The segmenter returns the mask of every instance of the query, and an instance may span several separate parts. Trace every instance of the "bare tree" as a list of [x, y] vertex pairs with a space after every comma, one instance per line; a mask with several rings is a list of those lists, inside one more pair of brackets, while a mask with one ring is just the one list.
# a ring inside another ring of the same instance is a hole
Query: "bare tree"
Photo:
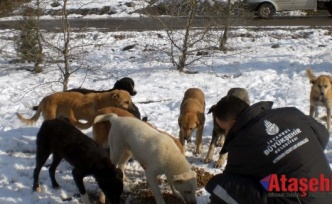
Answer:
[[58, 44], [53, 44], [47, 40], [46, 41], [44, 37], [42, 37], [44, 43], [53, 50], [57, 53], [61, 60], [52, 60], [53, 57], [49, 56], [48, 55], [48, 60], [53, 61], [58, 61], [57, 66], [62, 76], [61, 81], [63, 87], [63, 91], [66, 91], [68, 88], [69, 79], [72, 74], [81, 68], [79, 67], [72, 68], [70, 64], [71, 54], [72, 49], [74, 49], [71, 45], [71, 29], [69, 20], [68, 16], [67, 7], [68, 0], [63, 0], [62, 8], [61, 10], [62, 32], [60, 33], [61, 39], [57, 42], [61, 42]]
[[60, 65], [59, 68], [60, 70], [63, 75], [63, 91], [65, 91], [69, 88], [68, 87], [69, 78], [71, 74], [69, 61], [70, 47], [70, 24], [68, 19], [67, 6], [67, 0], [64, 0], [63, 3], [62, 14], [63, 32], [64, 46], [62, 51], [63, 55], [64, 62], [64, 66], [63, 69]]
[[48, 63], [50, 68], [56, 67], [56, 72], [60, 74], [60, 78], [54, 80], [62, 85], [62, 90], [64, 91], [68, 90], [69, 80], [72, 75], [81, 70], [85, 72], [85, 77], [82, 78], [82, 84], [83, 84], [88, 75], [92, 72], [89, 71], [99, 68], [104, 65], [102, 62], [99, 65], [94, 63], [92, 69], [90, 65], [86, 60], [86, 56], [88, 56], [87, 48], [96, 48], [107, 45], [108, 39], [105, 39], [105, 42], [100, 42], [97, 34], [94, 35], [93, 38], [86, 39], [86, 37], [89, 37], [89, 34], [84, 32], [79, 32], [79, 33], [72, 31], [70, 24], [69, 15], [68, 4], [71, 2], [67, 0], [62, 0], [57, 7], [61, 7], [61, 13], [58, 17], [55, 13], [55, 18], [61, 21], [62, 25], [60, 31], [52, 32], [47, 32], [43, 31], [40, 36], [41, 42], [44, 47], [45, 64]]
[[40, 20], [41, 10], [39, 9], [40, 7], [40, 0], [37, 0], [37, 9], [36, 20], [37, 18], [36, 31], [38, 48], [37, 55], [37, 59], [35, 60], [34, 67], [35, 72], [38, 73], [43, 71], [42, 67], [39, 65], [43, 63], [44, 57], [42, 41], [42, 39], [40, 27]]
[[225, 18], [224, 22], [223, 31], [220, 37], [219, 42], [219, 50], [225, 50], [226, 43], [228, 38], [228, 33], [230, 24], [231, 12], [231, 0], [227, 0], [227, 3], [225, 11]]
[[[216, 18], [218, 21], [216, 24], [222, 32], [220, 34], [218, 45], [218, 49], [223, 51], [227, 50], [226, 46], [228, 38], [229, 38], [229, 32], [230, 28], [234, 22], [241, 20], [241, 21], [246, 20], [251, 20], [253, 16], [253, 13], [248, 9], [246, 9], [242, 1], [237, 1], [227, 0], [225, 4], [226, 5], [221, 6], [222, 10], [216, 10], [214, 14]], [[213, 1], [215, 5], [220, 4], [220, 2], [216, 0], [213, 0]]]
[[188, 16], [183, 40], [182, 45], [178, 46], [178, 47], [180, 50], [180, 55], [178, 61], [176, 62], [172, 56], [172, 59], [173, 65], [176, 65], [177, 69], [182, 72], [183, 72], [184, 67], [185, 68], [188, 55], [188, 50], [190, 33], [194, 16], [195, 16], [196, 2], [195, 0], [190, 0], [190, 8]]
[[[184, 28], [180, 30], [176, 30], [171, 27], [168, 27], [158, 15], [153, 15], [154, 12], [147, 11], [149, 15], [159, 20], [162, 25], [163, 23], [168, 40], [170, 44], [170, 49], [164, 50], [170, 57], [172, 64], [176, 67], [178, 71], [183, 72], [191, 73], [192, 72], [184, 70], [190, 65], [202, 59], [205, 56], [196, 53], [204, 53], [200, 51], [207, 49], [204, 44], [201, 42], [205, 40], [207, 33], [211, 30], [211, 26], [207, 23], [205, 28], [199, 29], [194, 29], [193, 26], [197, 11], [201, 8], [201, 1], [197, 0], [175, 0], [173, 1], [165, 2], [158, 6], [157, 10], [162, 11], [169, 15], [181, 18], [185, 16], [186, 23]], [[202, 46], [198, 46], [199, 43]]]

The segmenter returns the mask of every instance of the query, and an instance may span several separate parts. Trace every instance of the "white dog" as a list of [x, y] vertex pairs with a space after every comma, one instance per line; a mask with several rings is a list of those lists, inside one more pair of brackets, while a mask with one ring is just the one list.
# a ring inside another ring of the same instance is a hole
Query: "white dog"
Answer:
[[191, 168], [185, 157], [180, 151], [172, 139], [168, 136], [151, 127], [140, 120], [135, 118], [125, 117], [119, 117], [115, 114], [111, 113], [110, 114], [100, 115], [96, 117], [94, 122], [110, 121], [111, 125], [111, 129], [109, 133], [110, 155], [112, 163], [116, 165], [124, 172], [125, 164], [132, 155], [138, 161], [145, 171], [147, 181], [156, 200], [157, 204], [164, 204], [165, 202], [163, 198], [157, 182], [157, 176], [160, 175], [165, 174], [175, 196], [179, 197], [179, 193], [186, 203], [193, 204], [197, 204], [195, 193], [197, 186], [196, 172], [191, 170]]

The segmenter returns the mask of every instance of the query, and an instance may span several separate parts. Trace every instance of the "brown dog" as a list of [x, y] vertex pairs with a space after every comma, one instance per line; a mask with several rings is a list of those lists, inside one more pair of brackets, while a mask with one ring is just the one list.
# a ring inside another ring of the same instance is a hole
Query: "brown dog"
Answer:
[[[204, 163], [207, 163], [211, 161], [213, 156], [214, 150], [216, 146], [223, 146], [224, 141], [226, 136], [224, 130], [221, 129], [216, 122], [216, 119], [214, 113], [213, 115], [213, 126], [212, 137], [207, 155], [205, 159], [204, 158]], [[243, 88], [232, 88], [228, 91], [227, 95], [232, 96], [230, 95], [235, 96], [246, 102], [246, 103], [250, 105], [250, 102], [248, 92]], [[215, 168], [219, 168], [223, 166], [225, 161], [226, 161], [228, 155], [229, 154], [225, 153], [223, 154], [219, 154], [219, 158], [214, 165]], [[215, 105], [214, 105], [209, 109], [208, 114], [213, 112]]]
[[314, 117], [318, 117], [318, 106], [322, 106], [326, 108], [327, 116], [327, 121], [326, 119], [327, 127], [327, 128], [330, 132], [331, 124], [331, 119], [332, 97], [332, 76], [326, 75], [321, 75], [317, 77], [314, 74], [310, 68], [309, 67], [306, 71], [308, 77], [312, 85], [310, 95], [310, 116]]
[[[109, 145], [108, 138], [108, 134], [111, 127], [111, 124], [107, 121], [104, 122], [94, 123], [92, 127], [93, 137], [94, 141], [103, 146], [107, 146]], [[136, 117], [134, 115], [127, 111], [120, 108], [114, 107], [106, 107], [108, 108], [104, 108], [100, 109], [95, 113], [94, 118], [99, 115], [101, 115], [109, 113], [114, 113], [119, 116], [134, 117]]]
[[[28, 119], [24, 118], [20, 113], [16, 113], [19, 119], [26, 124], [30, 125], [37, 121], [41, 113], [46, 121], [47, 120], [63, 117], [61, 118], [67, 118], [72, 124], [81, 129], [86, 129], [92, 126], [94, 119], [95, 114], [97, 110], [105, 107], [114, 106], [122, 108], [129, 110], [132, 110], [132, 103], [130, 94], [126, 91], [122, 90], [114, 90], [114, 91], [102, 93], [92, 93], [84, 95], [80, 93], [74, 92], [60, 92], [52, 94], [43, 98], [41, 102], [39, 103], [37, 111], [32, 118]], [[79, 120], [86, 120], [87, 122], [82, 124]]]
[[205, 97], [203, 91], [197, 88], [189, 88], [185, 93], [180, 108], [180, 114], [178, 119], [179, 129], [180, 127], [179, 135], [180, 141], [183, 146], [185, 145], [185, 141], [189, 139], [194, 130], [196, 130], [196, 154], [200, 154], [202, 151], [202, 138], [205, 120], [205, 113], [204, 115], [205, 107]]
[[[93, 127], [93, 139], [99, 144], [105, 147], [109, 145], [108, 139], [108, 135], [110, 131], [111, 127], [111, 125], [108, 120], [103, 122], [100, 122], [93, 124], [92, 129]], [[122, 117], [130, 117], [135, 118], [135, 116], [127, 111], [120, 108], [114, 107], [108, 107], [99, 110], [96, 112], [95, 117], [98, 115], [102, 115], [110, 113], [114, 113], [119, 116]], [[184, 154], [184, 150], [185, 151], [183, 147], [178, 139], [165, 132], [158, 130], [158, 131], [167, 135], [172, 138], [182, 153]], [[147, 122], [145, 123], [152, 127], [154, 126]]]

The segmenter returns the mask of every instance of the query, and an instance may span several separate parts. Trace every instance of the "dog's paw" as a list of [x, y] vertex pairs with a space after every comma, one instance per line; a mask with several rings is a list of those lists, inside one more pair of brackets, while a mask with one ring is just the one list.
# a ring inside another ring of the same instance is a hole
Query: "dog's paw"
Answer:
[[210, 158], [206, 158], [202, 161], [205, 163], [208, 163], [212, 161], [212, 159]]
[[38, 193], [42, 192], [42, 190], [40, 186], [38, 185], [39, 186], [34, 186], [33, 189], [34, 192], [38, 192]]
[[196, 154], [201, 154], [202, 152], [202, 150], [200, 149], [196, 149], [195, 154], [198, 155]]
[[218, 161], [214, 164], [214, 168], [220, 168], [224, 165], [224, 161]]
[[52, 185], [53, 189], [58, 190], [56, 189], [60, 189], [60, 185], [56, 184]]
[[222, 147], [223, 146], [223, 142], [222, 142], [218, 140], [216, 143], [216, 147]]
[[105, 204], [106, 202], [106, 198], [104, 193], [102, 192], [100, 192], [99, 197], [99, 201], [101, 204]]
[[224, 144], [224, 137], [222, 134], [216, 142], [215, 145], [218, 147], [222, 147]]

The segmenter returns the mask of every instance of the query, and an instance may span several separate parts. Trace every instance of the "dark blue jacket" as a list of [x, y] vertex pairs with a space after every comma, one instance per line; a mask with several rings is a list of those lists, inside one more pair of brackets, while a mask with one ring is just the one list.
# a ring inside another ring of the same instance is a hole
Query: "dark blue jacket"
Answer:
[[[223, 174], [228, 174], [251, 178], [258, 183], [262, 179], [272, 174], [276, 174], [279, 176], [284, 175], [288, 178], [318, 178], [323, 175], [326, 179], [331, 177], [331, 169], [324, 153], [324, 150], [329, 140], [329, 134], [326, 128], [311, 117], [304, 114], [298, 109], [291, 107], [271, 109], [273, 102], [260, 102], [251, 106], [240, 115], [226, 137], [225, 143], [221, 152], [228, 152], [228, 160]], [[299, 203], [298, 198], [302, 203], [319, 204], [332, 204], [332, 195], [313, 198], [314, 197], [310, 196], [295, 198], [296, 197], [269, 198], [267, 203]], [[230, 188], [237, 188], [232, 184]]]

